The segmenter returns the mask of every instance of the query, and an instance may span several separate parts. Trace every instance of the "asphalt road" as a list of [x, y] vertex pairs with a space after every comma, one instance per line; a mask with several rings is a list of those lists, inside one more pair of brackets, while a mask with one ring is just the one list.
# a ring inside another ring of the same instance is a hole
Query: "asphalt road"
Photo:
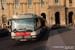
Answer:
[[64, 42], [65, 45], [68, 46], [74, 46], [74, 49], [67, 49], [70, 50], [75, 50], [75, 28], [71, 27], [71, 28], [59, 29], [57, 30], [60, 36]]
[[28, 42], [20, 42], [12, 41], [10, 36], [0, 38], [0, 50], [44, 50], [44, 49], [46, 46], [47, 40], [48, 42], [49, 32], [51, 31], [48, 31], [42, 35], [38, 41], [36, 41], [30, 42], [32, 41]]
[[47, 43], [46, 47], [47, 46], [45, 49], [46, 50], [75, 50], [75, 28], [71, 27], [72, 28], [62, 28], [51, 30], [49, 36]]
[[[38, 41], [36, 41], [30, 42], [32, 41], [28, 42], [20, 42], [12, 41], [10, 36], [5, 37], [1, 38], [0, 39], [0, 50], [75, 50], [75, 28], [71, 28], [73, 27], [69, 28], [61, 28], [52, 30], [48, 30], [47, 32], [42, 35]], [[71, 46], [72, 46], [72, 47], [71, 48]]]

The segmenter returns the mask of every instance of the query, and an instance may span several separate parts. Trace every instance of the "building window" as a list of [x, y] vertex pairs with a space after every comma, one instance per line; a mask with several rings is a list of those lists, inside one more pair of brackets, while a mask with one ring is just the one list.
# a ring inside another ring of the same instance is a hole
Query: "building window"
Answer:
[[58, 0], [55, 0], [55, 7], [58, 7]]
[[2, 4], [0, 5], [2, 5], [2, 9], [5, 9], [5, 0], [1, 0]]
[[15, 0], [15, 8], [18, 9], [19, 9], [19, 0]]
[[28, 0], [28, 8], [32, 8], [32, 0]]
[[44, 0], [41, 0], [41, 7], [44, 8]]
[[69, 0], [69, 6], [72, 6], [72, 0]]

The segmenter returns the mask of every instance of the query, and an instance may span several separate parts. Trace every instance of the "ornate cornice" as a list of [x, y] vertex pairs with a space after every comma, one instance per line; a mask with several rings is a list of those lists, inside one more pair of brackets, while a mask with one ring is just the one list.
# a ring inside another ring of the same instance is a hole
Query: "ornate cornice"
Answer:
[[40, 4], [42, 2], [33, 2], [33, 4]]
[[5, 3], [9, 5], [10, 4], [14, 5], [16, 3]]
[[22, 4], [24, 3], [19, 3]]
[[32, 4], [37, 4], [35, 2]]
[[40, 2], [35, 2], [38, 4], [40, 4]]
[[6, 3], [8, 5], [11, 3]]
[[24, 2], [21, 2], [23, 3], [19, 3], [22, 4], [28, 4]]

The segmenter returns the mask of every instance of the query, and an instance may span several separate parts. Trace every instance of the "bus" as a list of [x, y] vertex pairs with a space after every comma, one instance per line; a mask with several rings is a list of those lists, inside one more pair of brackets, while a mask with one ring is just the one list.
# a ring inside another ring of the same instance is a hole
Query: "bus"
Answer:
[[11, 18], [11, 39], [14, 41], [34, 41], [38, 39], [40, 38], [38, 37], [42, 37], [41, 36], [45, 31], [46, 27], [45, 26], [45, 19], [44, 19], [41, 17], [33, 13], [22, 13], [24, 14], [20, 14], [12, 15]]

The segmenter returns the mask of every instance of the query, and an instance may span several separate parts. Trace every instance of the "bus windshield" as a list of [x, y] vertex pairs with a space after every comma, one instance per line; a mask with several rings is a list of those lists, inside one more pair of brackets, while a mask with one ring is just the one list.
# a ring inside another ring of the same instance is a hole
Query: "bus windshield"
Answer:
[[19, 31], [17, 32], [24, 31], [31, 30], [32, 32], [35, 28], [35, 19], [21, 19], [19, 20], [12, 20], [12, 29], [13, 33], [15, 30], [16, 32]]

